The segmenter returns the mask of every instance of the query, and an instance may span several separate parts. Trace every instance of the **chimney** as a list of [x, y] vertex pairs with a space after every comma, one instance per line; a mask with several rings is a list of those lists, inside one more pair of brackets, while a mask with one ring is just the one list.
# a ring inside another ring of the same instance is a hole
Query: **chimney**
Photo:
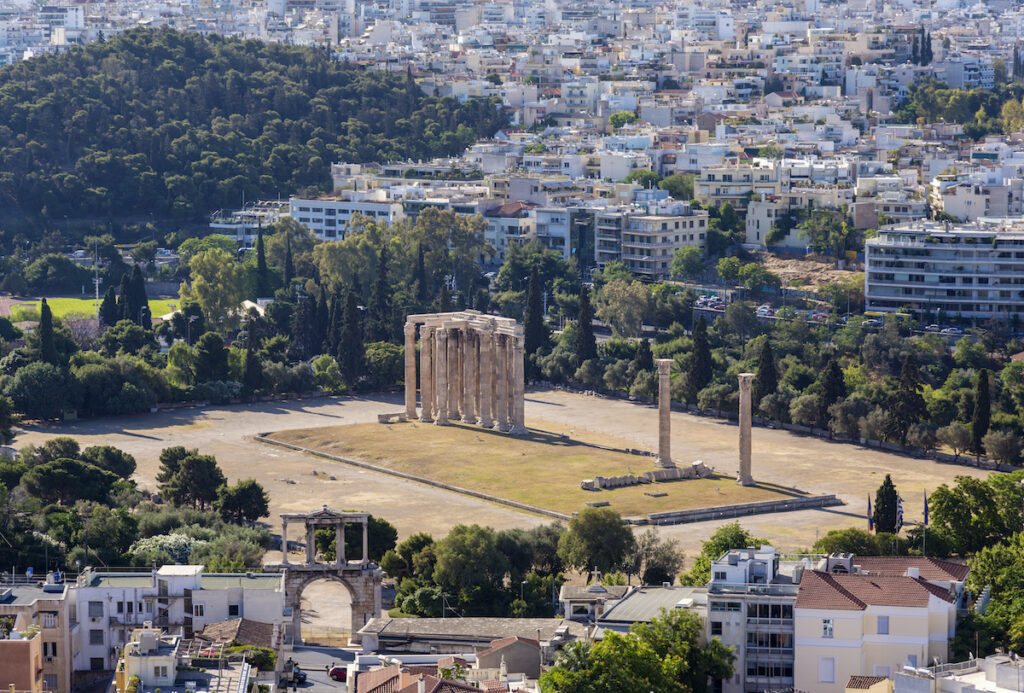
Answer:
[[919, 579], [919, 569], [916, 567], [907, 567], [907, 577], [914, 579]]
[[426, 688], [425, 677], [421, 674], [417, 682], [417, 693], [426, 693]]

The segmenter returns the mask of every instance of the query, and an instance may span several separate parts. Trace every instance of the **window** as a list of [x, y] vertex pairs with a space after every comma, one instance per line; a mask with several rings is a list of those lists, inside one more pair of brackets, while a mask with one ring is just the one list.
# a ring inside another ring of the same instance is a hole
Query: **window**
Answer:
[[907, 659], [907, 663], [912, 667], [916, 668], [918, 665], [918, 659], [916, 654], [910, 654]]
[[57, 687], [57, 674], [44, 674], [43, 679], [43, 687], [45, 691], [51, 692], [56, 691]]
[[195, 604], [193, 607], [193, 615], [197, 617], [204, 617], [204, 604]]
[[819, 657], [819, 682], [824, 683], [835, 683], [835, 657], [823, 657]]
[[228, 613], [229, 617], [238, 617], [240, 614], [240, 608], [238, 604], [229, 604], [228, 609]]
[[100, 629], [91, 629], [89, 632], [89, 645], [104, 645], [104, 631]]
[[117, 601], [117, 613], [120, 614], [124, 613], [124, 602], [119, 601], [118, 603]]
[[100, 601], [90, 601], [88, 604], [88, 614], [90, 618], [102, 618], [104, 613], [103, 608], [103, 603]]
[[167, 678], [168, 667], [166, 666], [158, 666], [154, 665], [154, 678]]
[[710, 624], [710, 634], [713, 636], [722, 635], [722, 622], [716, 621], [712, 621]]
[[56, 613], [46, 612], [48, 613], [43, 613], [43, 628], [53, 628], [57, 627], [57, 617]]
[[878, 616], [877, 623], [877, 634], [889, 634], [889, 616]]
[[43, 641], [43, 657], [55, 657], [57, 653], [57, 642], [47, 642]]
[[726, 580], [728, 574], [724, 571], [714, 571], [714, 579], [717, 580]]
[[829, 618], [824, 618], [826, 619], [822, 619], [822, 638], [833, 638], [833, 619]]
[[91, 657], [90, 660], [90, 671], [100, 671], [104, 670], [105, 663], [104, 658], [100, 657]]

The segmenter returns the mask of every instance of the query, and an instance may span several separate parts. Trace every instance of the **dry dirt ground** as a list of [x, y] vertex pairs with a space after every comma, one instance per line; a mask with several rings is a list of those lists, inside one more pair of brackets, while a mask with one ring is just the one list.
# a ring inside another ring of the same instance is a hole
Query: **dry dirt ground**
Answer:
[[[455, 524], [474, 522], [498, 528], [533, 526], [547, 521], [540, 517], [424, 485], [253, 442], [254, 433], [375, 421], [377, 413], [401, 410], [399, 397], [347, 397], [184, 410], [112, 419], [83, 420], [19, 430], [14, 446], [40, 442], [56, 435], [72, 435], [83, 445], [111, 444], [134, 454], [138, 463], [137, 479], [144, 487], [153, 488], [161, 448], [182, 444], [216, 456], [229, 481], [252, 477], [265, 486], [271, 498], [271, 530], [278, 531], [277, 513], [307, 511], [324, 505], [371, 512], [391, 520], [403, 537], [420, 530], [440, 536]], [[848, 504], [842, 507], [746, 517], [740, 523], [785, 551], [811, 546], [818, 534], [838, 527], [865, 527], [866, 501], [889, 472], [905, 501], [906, 520], [915, 521], [921, 516], [923, 493], [962, 474], [984, 476], [976, 470], [794, 435], [782, 430], [758, 429], [753, 432], [753, 472], [756, 480], [813, 493], [836, 493]], [[657, 449], [657, 412], [655, 407], [553, 391], [527, 392], [526, 413], [529, 420], [541, 420], [576, 430], [584, 429], [628, 441], [633, 448]], [[673, 413], [673, 458], [682, 465], [699, 458], [727, 475], [735, 472], [737, 460], [737, 427], [714, 419]], [[690, 557], [699, 551], [700, 544], [722, 522], [714, 521], [659, 528], [663, 534], [676, 538]]]
[[783, 287], [789, 287], [792, 280], [802, 280], [802, 285], [793, 287], [808, 290], [815, 290], [823, 285], [850, 278], [856, 275], [854, 271], [837, 269], [833, 259], [822, 256], [811, 255], [804, 257], [782, 257], [769, 252], [761, 255], [765, 268], [780, 277]]

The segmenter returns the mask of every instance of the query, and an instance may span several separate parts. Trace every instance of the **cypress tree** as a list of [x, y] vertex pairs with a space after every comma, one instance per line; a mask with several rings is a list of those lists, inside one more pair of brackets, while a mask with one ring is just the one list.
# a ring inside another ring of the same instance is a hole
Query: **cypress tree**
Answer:
[[873, 511], [873, 519], [875, 533], [895, 533], [896, 529], [897, 501], [898, 493], [893, 484], [891, 477], [888, 473], [876, 493]]
[[137, 263], [132, 269], [129, 286], [130, 300], [126, 305], [126, 309], [131, 311], [124, 317], [126, 318], [147, 329], [152, 327], [151, 321], [144, 314], [144, 309], [148, 310], [148, 297], [146, 293], [144, 278], [140, 267]]
[[329, 324], [326, 345], [328, 353], [336, 354], [339, 348], [342, 316], [343, 310], [341, 304], [340, 298], [336, 293], [332, 298], [330, 304]]
[[489, 308], [490, 300], [489, 292], [485, 287], [478, 290], [476, 297], [475, 309], [482, 313], [487, 313]]
[[645, 338], [639, 342], [634, 362], [636, 372], [645, 371], [651, 371], [654, 367], [654, 363], [653, 354], [650, 345], [649, 339]]
[[257, 276], [257, 297], [268, 297], [271, 293], [270, 289], [269, 272], [267, 265], [262, 225], [262, 220], [258, 228], [258, 234], [256, 248], [257, 258], [256, 262]]
[[100, 320], [101, 324], [108, 327], [114, 325], [118, 319], [118, 310], [116, 293], [113, 286], [109, 286], [100, 307]]
[[707, 335], [707, 324], [705, 319], [702, 315], [698, 320], [692, 335], [693, 348], [688, 371], [688, 384], [691, 400], [695, 401], [697, 394], [711, 383], [713, 376], [713, 363]]
[[842, 372], [834, 358], [829, 360], [819, 378], [820, 389], [819, 396], [819, 408], [818, 426], [827, 427], [829, 420], [828, 408], [846, 396], [846, 387]]
[[919, 40], [916, 35], [912, 40], [911, 53], [910, 62], [913, 64], [920, 64], [919, 49]]
[[45, 298], [42, 298], [40, 308], [40, 317], [37, 330], [38, 330], [39, 356], [41, 361], [54, 365], [58, 365], [59, 358], [57, 353], [54, 334], [52, 312]]
[[354, 386], [362, 369], [365, 355], [363, 337], [362, 319], [358, 306], [358, 301], [354, 291], [349, 290], [346, 296], [342, 328], [339, 342], [338, 361], [345, 382], [350, 388]]
[[425, 262], [423, 245], [421, 240], [417, 247], [417, 256], [416, 265], [414, 271], [413, 279], [416, 284], [416, 295], [417, 299], [421, 305], [425, 305], [428, 299], [429, 293], [429, 288], [427, 284], [427, 276], [425, 268]]
[[131, 312], [128, 306], [128, 302], [130, 301], [131, 291], [130, 274], [126, 271], [122, 276], [120, 283], [118, 295], [118, 320], [128, 319], [131, 320]]
[[310, 297], [305, 297], [300, 300], [291, 320], [291, 339], [289, 350], [294, 357], [299, 360], [305, 360], [312, 357], [318, 349], [317, 318], [316, 300]]
[[249, 321], [244, 364], [243, 379], [243, 384], [249, 393], [254, 393], [262, 387], [262, 364], [260, 359], [256, 352], [255, 347], [258, 336], [258, 322], [254, 317]]
[[921, 387], [919, 373], [914, 356], [909, 353], [905, 358], [901, 371], [900, 379], [896, 391], [887, 397], [888, 423], [889, 435], [898, 439], [901, 445], [905, 444], [908, 431], [911, 426], [921, 421], [927, 413], [926, 403], [920, 391]]
[[546, 345], [548, 336], [544, 321], [540, 281], [538, 269], [534, 267], [531, 272], [524, 316], [524, 345], [526, 357], [531, 356]]
[[447, 283], [443, 283], [437, 301], [437, 306], [438, 312], [446, 313], [452, 311], [452, 307], [451, 300]]
[[991, 408], [989, 374], [988, 369], [982, 369], [978, 374], [975, 386], [974, 407], [971, 426], [973, 452], [980, 455], [984, 450], [982, 439], [989, 430], [991, 419]]
[[759, 356], [759, 360], [753, 384], [753, 390], [754, 406], [759, 408], [761, 400], [767, 395], [776, 393], [778, 386], [778, 375], [773, 351], [767, 337], [763, 343]]
[[286, 229], [286, 248], [284, 266], [284, 280], [286, 286], [290, 286], [295, 276], [295, 273], [293, 260], [291, 239], [291, 235]]
[[579, 300], [579, 310], [577, 320], [576, 340], [575, 347], [577, 366], [586, 361], [597, 357], [596, 339], [593, 330], [593, 310], [590, 300], [589, 288], [583, 284], [580, 291]]
[[330, 309], [327, 298], [325, 285], [321, 284], [319, 298], [316, 307], [316, 330], [314, 348], [320, 353], [327, 342], [328, 338], [330, 323]]
[[377, 341], [390, 341], [394, 336], [390, 327], [391, 320], [390, 289], [388, 275], [388, 257], [387, 244], [383, 243], [378, 254], [377, 272], [372, 290], [369, 305], [368, 340], [372, 342]]

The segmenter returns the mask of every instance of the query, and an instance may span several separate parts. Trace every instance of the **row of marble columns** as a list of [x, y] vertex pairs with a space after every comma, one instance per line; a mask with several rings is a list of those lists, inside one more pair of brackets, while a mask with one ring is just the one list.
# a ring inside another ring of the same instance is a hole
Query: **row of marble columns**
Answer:
[[[468, 320], [430, 320], [419, 326], [420, 357], [420, 421], [446, 425], [451, 421], [461, 421], [516, 434], [525, 432], [524, 411], [524, 339], [520, 330], [497, 329], [489, 319], [471, 316]], [[406, 415], [409, 419], [417, 418], [416, 401], [415, 322], [408, 322], [405, 327], [405, 393]]]
[[[347, 564], [345, 548], [345, 522], [331, 522], [335, 529], [336, 549], [335, 566], [341, 567]], [[319, 528], [317, 524], [305, 523], [306, 533], [306, 565], [312, 565], [316, 563], [315, 531]], [[282, 517], [282, 565], [290, 565], [288, 553], [288, 520]], [[366, 522], [362, 522], [362, 554], [361, 563], [365, 564], [369, 562], [368, 549], [368, 526]]]

